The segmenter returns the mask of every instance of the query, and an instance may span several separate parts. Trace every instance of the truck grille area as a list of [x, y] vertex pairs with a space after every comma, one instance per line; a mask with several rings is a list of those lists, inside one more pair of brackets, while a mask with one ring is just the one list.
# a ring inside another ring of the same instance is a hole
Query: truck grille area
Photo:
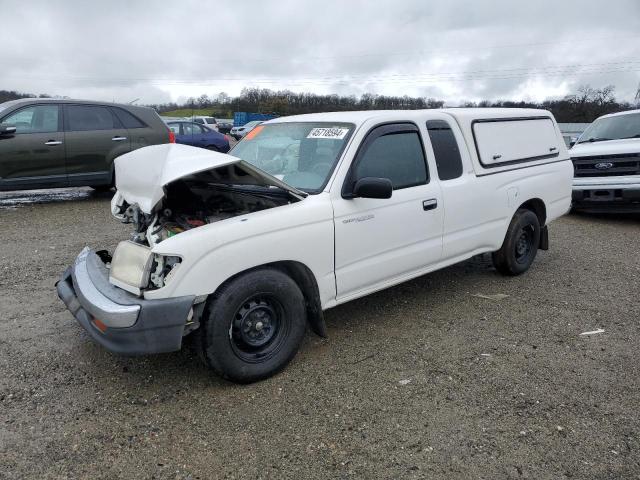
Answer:
[[572, 161], [574, 166], [575, 177], [602, 177], [613, 176], [640, 175], [640, 153], [636, 154], [605, 155], [601, 156], [577, 157], [572, 157]]

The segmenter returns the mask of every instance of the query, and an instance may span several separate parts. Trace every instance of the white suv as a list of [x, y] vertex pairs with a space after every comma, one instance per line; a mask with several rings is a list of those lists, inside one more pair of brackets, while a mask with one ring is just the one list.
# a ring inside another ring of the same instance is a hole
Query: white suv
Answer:
[[191, 118], [191, 122], [192, 121], [201, 125], [203, 125], [215, 131], [218, 131], [218, 127], [216, 119], [214, 117], [206, 116], [195, 116]]
[[573, 183], [573, 208], [578, 210], [616, 212], [640, 212], [640, 110], [635, 110], [602, 116], [587, 128], [569, 152], [574, 165], [575, 175]]

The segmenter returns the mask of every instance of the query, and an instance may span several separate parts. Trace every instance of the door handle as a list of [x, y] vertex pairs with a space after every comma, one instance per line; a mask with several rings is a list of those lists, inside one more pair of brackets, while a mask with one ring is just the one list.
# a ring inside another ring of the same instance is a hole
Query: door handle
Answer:
[[122, 141], [127, 140], [127, 137], [120, 136], [116, 136], [112, 138], [112, 141]]
[[423, 210], [427, 211], [435, 209], [437, 206], [437, 199], [427, 199], [429, 200], [425, 200], [422, 202]]
[[55, 146], [60, 145], [63, 143], [62, 141], [50, 140], [46, 142], [45, 141], [44, 145], [51, 146]]

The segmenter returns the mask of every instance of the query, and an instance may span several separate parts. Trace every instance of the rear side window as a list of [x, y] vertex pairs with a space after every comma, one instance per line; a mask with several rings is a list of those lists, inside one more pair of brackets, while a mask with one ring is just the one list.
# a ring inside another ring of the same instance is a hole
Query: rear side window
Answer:
[[461, 176], [463, 170], [461, 157], [457, 141], [453, 132], [449, 124], [443, 120], [429, 120], [426, 124], [430, 140], [434, 151], [438, 173], [440, 180], [448, 180], [457, 178]]
[[67, 107], [66, 116], [67, 131], [81, 131], [108, 130], [121, 127], [109, 109], [109, 108], [101, 106], [85, 105], [71, 105]]
[[354, 180], [366, 177], [379, 177], [391, 180], [394, 190], [425, 184], [427, 180], [427, 174], [425, 158], [418, 132], [410, 131], [384, 134], [376, 138], [368, 145], [356, 164]]
[[204, 120], [199, 118], [193, 120], [195, 123], [202, 124], [204, 123]]
[[492, 168], [517, 163], [537, 161], [557, 157], [564, 143], [557, 133], [555, 124], [550, 117], [531, 117], [529, 118], [508, 118], [473, 120], [472, 125], [473, 133], [480, 162], [484, 168]]
[[113, 110], [116, 115], [125, 128], [129, 129], [142, 128], [147, 127], [144, 123], [132, 114], [124, 109], [118, 108], [114, 108]]

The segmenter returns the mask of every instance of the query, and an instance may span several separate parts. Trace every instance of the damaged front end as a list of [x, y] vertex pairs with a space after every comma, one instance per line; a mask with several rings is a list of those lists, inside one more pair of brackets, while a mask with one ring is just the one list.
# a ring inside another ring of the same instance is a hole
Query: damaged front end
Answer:
[[[133, 230], [130, 240], [119, 243], [110, 263], [110, 283], [136, 295], [141, 295], [145, 290], [161, 288], [167, 284], [180, 266], [182, 259], [179, 255], [167, 256], [152, 253], [153, 247], [167, 239], [185, 232], [232, 218], [293, 203], [302, 199], [307, 194], [291, 187], [235, 157], [180, 145], [161, 145], [142, 149], [138, 158], [132, 158], [135, 152], [117, 160], [116, 166], [117, 192], [111, 203], [112, 214], [124, 223], [132, 224]], [[153, 157], [149, 157], [149, 150], [155, 150]]]
[[189, 251], [160, 254], [153, 250], [157, 245], [177, 235], [185, 235], [197, 228], [212, 228], [215, 223], [300, 201], [306, 195], [234, 157], [183, 145], [168, 144], [142, 148], [116, 159], [116, 176], [117, 192], [111, 203], [113, 216], [133, 226], [132, 238], [119, 243], [112, 255], [103, 250], [98, 252], [85, 248], [56, 284], [58, 296], [95, 341], [113, 352], [134, 355], [175, 351], [180, 349], [183, 337], [198, 327], [198, 322], [206, 297], [194, 295], [145, 297], [145, 292], [160, 289], [171, 282]]

